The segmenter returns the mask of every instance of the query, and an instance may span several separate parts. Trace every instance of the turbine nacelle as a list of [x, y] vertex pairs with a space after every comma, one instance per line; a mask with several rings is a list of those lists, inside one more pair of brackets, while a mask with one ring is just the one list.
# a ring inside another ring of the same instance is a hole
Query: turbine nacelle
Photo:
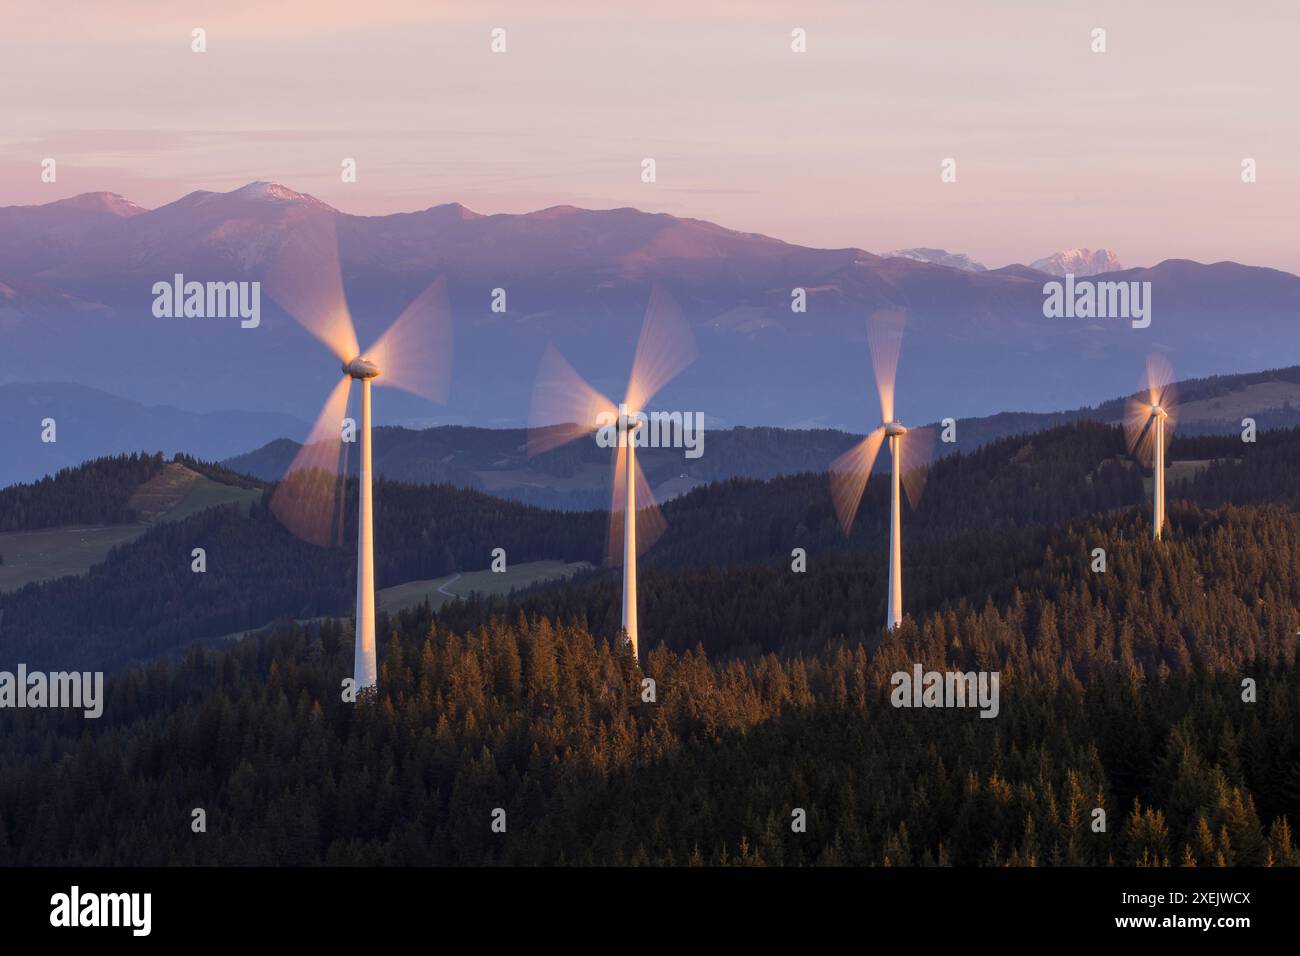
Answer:
[[362, 357], [358, 356], [352, 360], [343, 364], [342, 371], [353, 379], [360, 380], [374, 379], [380, 375], [380, 370], [378, 366]]
[[1151, 407], [1151, 414], [1153, 418], [1158, 418], [1164, 420], [1168, 419], [1169, 415], [1167, 411], [1164, 408], [1157, 404], [1153, 404]]
[[[626, 439], [630, 444], [633, 435], [647, 423], [640, 413], [629, 409], [626, 404], [620, 403], [617, 410], [617, 417], [613, 418], [613, 411], [601, 414], [610, 416], [604, 419], [609, 424], [603, 427], [614, 427], [619, 438], [620, 447]], [[602, 419], [598, 417], [598, 428]]]
[[897, 437], [907, 434], [908, 429], [896, 420], [891, 422], [886, 422], [883, 426], [887, 437]]

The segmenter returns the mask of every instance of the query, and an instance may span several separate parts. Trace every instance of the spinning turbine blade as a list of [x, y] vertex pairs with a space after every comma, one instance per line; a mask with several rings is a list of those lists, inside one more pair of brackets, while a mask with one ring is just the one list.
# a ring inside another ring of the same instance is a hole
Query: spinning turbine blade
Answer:
[[273, 514], [297, 537], [320, 546], [330, 546], [335, 496], [341, 494], [338, 476], [342, 421], [345, 415], [352, 379], [346, 376], [332, 390], [316, 423], [271, 498], [270, 508]]
[[1164, 389], [1160, 403], [1166, 414], [1166, 418], [1164, 430], [1166, 438], [1166, 446], [1172, 438], [1172, 433], [1177, 423], [1178, 417], [1178, 406], [1177, 387], [1172, 383]]
[[845, 533], [849, 533], [864, 490], [885, 437], [885, 428], [876, 429], [833, 462], [830, 467], [832, 497], [837, 514]]
[[[611, 448], [614, 471], [607, 552], [609, 565], [617, 566], [623, 564], [624, 523], [626, 519], [626, 484], [628, 451], [626, 447]], [[636, 554], [642, 554], [658, 540], [666, 529], [666, 522], [655, 500], [639, 460], [634, 460], [634, 471], [636, 511]]]
[[1168, 361], [1160, 353], [1154, 353], [1148, 356], [1146, 367], [1147, 388], [1150, 404], [1160, 404], [1163, 391], [1173, 385], [1173, 373]]
[[1124, 425], [1126, 444], [1130, 453], [1144, 466], [1150, 466], [1154, 458], [1154, 430], [1152, 426], [1153, 418], [1149, 399], [1134, 397], [1126, 402]]
[[343, 547], [344, 541], [345, 515], [345, 495], [346, 485], [349, 469], [350, 451], [351, 443], [343, 443], [343, 449], [342, 460], [338, 480], [337, 505], [338, 503], [335, 545], [339, 547]]
[[382, 371], [375, 384], [397, 387], [438, 403], [445, 403], [448, 397], [451, 361], [452, 327], [445, 278], [439, 277], [413, 301], [365, 354], [366, 359], [377, 365]]
[[663, 289], [656, 285], [652, 289], [639, 337], [626, 396], [626, 404], [632, 412], [644, 411], [646, 405], [657, 392], [695, 359], [697, 352], [694, 337], [675, 300]]
[[935, 445], [935, 431], [931, 428], [920, 428], [910, 430], [901, 437], [901, 481], [913, 511], [917, 509], [926, 484], [929, 468], [933, 460]]
[[887, 423], [894, 420], [894, 389], [906, 313], [900, 309], [882, 309], [874, 313], [868, 321], [868, 343], [881, 406], [882, 420]]
[[1162, 355], [1154, 354], [1148, 358], [1147, 368], [1148, 388], [1153, 404], [1158, 404], [1166, 413], [1165, 430], [1167, 442], [1171, 432], [1176, 423], [1178, 400], [1177, 389], [1172, 370], [1168, 362]]
[[607, 398], [589, 385], [553, 347], [548, 346], [540, 366], [530, 411], [528, 443], [528, 455], [532, 457], [560, 446], [595, 431], [599, 426], [598, 418], [605, 413], [609, 424], [617, 424], [618, 408]]
[[300, 222], [290, 233], [276, 258], [268, 269], [263, 281], [269, 295], [300, 324], [333, 351], [342, 363], [359, 356], [360, 348], [344, 294], [335, 225], [332, 215], [314, 215]]
[[1126, 407], [1125, 422], [1126, 442], [1130, 452], [1143, 466], [1150, 467], [1154, 460], [1154, 449], [1155, 430], [1153, 426], [1154, 418], [1147, 402], [1130, 399]]

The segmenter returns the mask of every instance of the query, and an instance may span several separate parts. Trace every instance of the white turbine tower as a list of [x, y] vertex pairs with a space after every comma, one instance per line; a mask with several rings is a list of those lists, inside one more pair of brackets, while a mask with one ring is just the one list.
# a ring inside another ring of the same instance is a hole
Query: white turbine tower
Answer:
[[694, 338], [675, 301], [657, 286], [652, 289], [636, 349], [624, 401], [617, 405], [589, 385], [553, 347], [543, 355], [532, 406], [528, 445], [529, 456], [537, 455], [584, 436], [599, 432], [613, 436], [613, 487], [607, 561], [623, 564], [622, 627], [634, 658], [639, 661], [637, 598], [637, 556], [651, 546], [666, 526], [636, 457], [636, 446], [645, 444], [645, 411], [650, 399], [696, 357]]
[[1177, 419], [1177, 391], [1170, 365], [1161, 355], [1153, 354], [1147, 361], [1147, 390], [1129, 399], [1125, 414], [1125, 434], [1129, 450], [1144, 466], [1153, 468], [1153, 538], [1160, 541], [1165, 520], [1165, 456]]
[[908, 430], [894, 415], [894, 388], [905, 316], [900, 310], [883, 310], [874, 314], [868, 322], [868, 340], [880, 402], [882, 423], [860, 442], [833, 462], [830, 469], [833, 501], [845, 533], [849, 532], [882, 444], [888, 439], [891, 459], [890, 482], [889, 574], [886, 628], [896, 629], [902, 620], [901, 487], [905, 489], [913, 508], [917, 507], [923, 490], [934, 439], [933, 430], [926, 428]]
[[284, 310], [333, 351], [342, 363], [344, 375], [328, 396], [318, 420], [272, 496], [270, 510], [297, 536], [323, 547], [333, 543], [335, 493], [338, 497], [337, 541], [342, 543], [343, 490], [347, 473], [346, 444], [342, 463], [339, 454], [351, 385], [356, 380], [361, 386], [360, 460], [358, 490], [358, 535], [354, 678], [357, 691], [377, 685], [373, 535], [371, 382], [397, 387], [437, 402], [446, 402], [451, 356], [451, 326], [445, 284], [439, 277], [414, 300], [368, 350], [361, 351], [345, 298], [333, 214], [317, 214], [295, 226], [266, 276], [268, 292]]

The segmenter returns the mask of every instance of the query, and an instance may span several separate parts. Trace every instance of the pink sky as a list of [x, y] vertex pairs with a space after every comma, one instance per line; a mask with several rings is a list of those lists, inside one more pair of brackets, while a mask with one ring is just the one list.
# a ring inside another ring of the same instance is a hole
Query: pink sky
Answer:
[[[858, 246], [875, 252], [924, 244], [967, 253], [993, 267], [1076, 246], [1109, 247], [1129, 266], [1174, 257], [1234, 260], [1300, 272], [1300, 245], [1293, 240], [1300, 203], [1300, 123], [1295, 122], [1300, 5], [1293, 3], [1084, 2], [1032, 0], [985, 5], [962, 0], [750, 2], [466, 2], [133, 0], [105, 4], [9, 0], [0, 20], [0, 205], [44, 202], [95, 189], [118, 192], [149, 207], [199, 188], [227, 190], [257, 179], [280, 181], [356, 214], [387, 213], [457, 200], [481, 212], [521, 212], [550, 205], [623, 206], [696, 217], [813, 246]], [[345, 156], [358, 160], [358, 183], [342, 184], [338, 165]], [[208, 30], [208, 53], [189, 52], [193, 27]], [[489, 52], [493, 27], [507, 29], [507, 54]], [[1108, 53], [1089, 51], [1092, 28], [1107, 29]], [[791, 53], [790, 30], [807, 29], [808, 53]], [[940, 183], [939, 164], [957, 158], [958, 183]], [[1258, 160], [1259, 182], [1239, 180], [1244, 156]], [[40, 161], [58, 160], [58, 183], [41, 183]], [[658, 183], [640, 182], [640, 161], [656, 158]]]

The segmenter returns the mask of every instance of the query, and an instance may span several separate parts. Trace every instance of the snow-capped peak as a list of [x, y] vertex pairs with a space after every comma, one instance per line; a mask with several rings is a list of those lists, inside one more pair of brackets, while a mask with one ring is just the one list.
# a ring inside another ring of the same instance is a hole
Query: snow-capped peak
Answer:
[[255, 181], [226, 194], [230, 197], [254, 201], [319, 203], [315, 198], [295, 191], [278, 183], [262, 181]]
[[1062, 276], [1069, 274], [1077, 276], [1088, 276], [1110, 272], [1121, 271], [1124, 267], [1113, 253], [1105, 249], [1092, 250], [1085, 248], [1077, 248], [1059, 252], [1031, 263], [1031, 268], [1053, 275]]
[[296, 205], [312, 207], [321, 210], [333, 210], [329, 205], [308, 194], [298, 192], [278, 183], [263, 181], [254, 181], [236, 189], [225, 192], [199, 190], [186, 195], [177, 201], [176, 205], [187, 207], [213, 206], [225, 208], [228, 203], [255, 204], [262, 206], [291, 206]]
[[147, 211], [144, 208], [118, 194], [109, 192], [93, 192], [81, 194], [49, 204], [59, 207], [109, 213], [125, 218]]
[[882, 258], [904, 258], [916, 261], [931, 263], [970, 272], [987, 272], [986, 266], [964, 254], [952, 253], [942, 249], [919, 247], [881, 253]]

